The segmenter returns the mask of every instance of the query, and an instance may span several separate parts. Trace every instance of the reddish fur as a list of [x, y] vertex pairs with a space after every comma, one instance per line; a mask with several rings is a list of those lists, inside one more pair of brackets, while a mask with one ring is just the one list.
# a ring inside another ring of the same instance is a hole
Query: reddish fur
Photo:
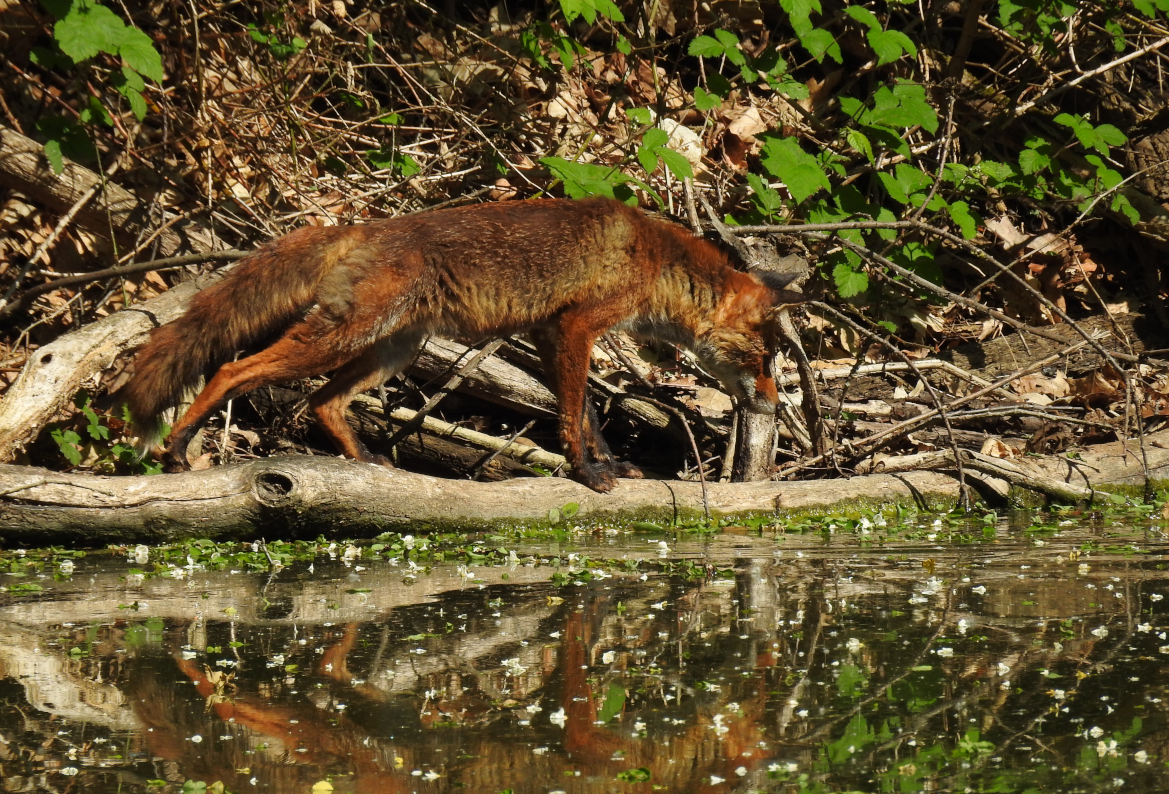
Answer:
[[[577, 479], [599, 490], [608, 490], [619, 471], [585, 412], [585, 389], [591, 349], [598, 336], [619, 323], [636, 333], [693, 346], [737, 395], [775, 404], [775, 385], [765, 370], [776, 302], [799, 297], [771, 289], [752, 276], [735, 270], [725, 251], [677, 226], [650, 218], [613, 200], [592, 199], [583, 201], [543, 200], [476, 205], [355, 226], [300, 229], [266, 246], [195, 298], [185, 316], [154, 331], [124, 392], [141, 434], [154, 433], [163, 410], [173, 407], [202, 374], [219, 369], [174, 428], [164, 459], [170, 468], [186, 467], [185, 448], [195, 430], [221, 403], [257, 387], [335, 371], [331, 382], [309, 398], [311, 407], [342, 453], [360, 460], [387, 462], [365, 450], [345, 420], [344, 411], [354, 395], [379, 384], [407, 363], [427, 333], [478, 338], [532, 330], [559, 400], [563, 450]], [[229, 360], [241, 349], [266, 338], [276, 338], [269, 347], [236, 363]]]

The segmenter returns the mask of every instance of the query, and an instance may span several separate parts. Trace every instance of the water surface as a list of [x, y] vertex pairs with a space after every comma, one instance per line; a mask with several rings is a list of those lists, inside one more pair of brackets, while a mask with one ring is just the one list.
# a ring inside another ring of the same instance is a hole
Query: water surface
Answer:
[[1019, 514], [1006, 521], [929, 517], [730, 528], [713, 535], [625, 529], [557, 533], [555, 539], [500, 536], [382, 539], [375, 544], [228, 545], [0, 555], [0, 740], [3, 791], [459, 792], [1032, 792], [1163, 791], [1169, 752], [1169, 632], [1166, 521], [1135, 509], [1085, 514]]

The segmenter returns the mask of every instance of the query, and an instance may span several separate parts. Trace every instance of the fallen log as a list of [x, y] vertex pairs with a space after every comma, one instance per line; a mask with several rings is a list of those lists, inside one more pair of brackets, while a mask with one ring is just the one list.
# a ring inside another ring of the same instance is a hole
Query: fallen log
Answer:
[[[57, 544], [164, 543], [193, 537], [227, 540], [317, 537], [321, 533], [345, 537], [371, 536], [387, 530], [409, 528], [412, 532], [458, 528], [482, 528], [493, 523], [545, 521], [580, 507], [573, 521], [655, 520], [665, 523], [702, 516], [702, 493], [698, 482], [622, 480], [610, 494], [598, 494], [575, 482], [557, 478], [530, 478], [491, 483], [449, 480], [342, 459], [300, 456], [284, 456], [173, 475], [133, 477], [111, 477], [0, 464], [0, 536], [6, 546]], [[711, 511], [717, 515], [824, 509], [843, 503], [874, 505], [898, 503], [943, 509], [956, 503], [958, 489], [954, 479], [931, 472], [912, 472], [902, 475], [876, 475], [831, 481], [708, 484]]]

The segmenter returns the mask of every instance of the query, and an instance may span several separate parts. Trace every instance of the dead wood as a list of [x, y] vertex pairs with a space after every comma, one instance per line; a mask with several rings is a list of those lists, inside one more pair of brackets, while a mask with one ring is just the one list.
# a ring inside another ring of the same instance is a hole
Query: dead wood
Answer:
[[[1013, 462], [976, 453], [969, 450], [959, 450], [963, 466], [994, 478], [1004, 480], [1012, 485], [1037, 492], [1060, 502], [1073, 503], [1092, 500], [1094, 494], [1093, 489], [1077, 483], [1061, 481], [1039, 472], [1029, 471]], [[865, 473], [887, 473], [920, 470], [948, 470], [956, 467], [954, 449], [946, 449], [910, 455], [881, 458], [858, 465], [858, 471]]]
[[118, 356], [143, 343], [151, 329], [179, 316], [198, 289], [194, 282], [188, 282], [142, 304], [116, 313], [60, 337], [36, 350], [26, 363], [19, 376], [0, 401], [0, 461], [12, 460], [68, 402], [81, 386], [112, 365]]
[[[0, 524], [7, 544], [130, 543], [165, 543], [187, 538], [235, 539], [316, 537], [324, 529], [336, 536], [366, 536], [406, 526], [412, 531], [477, 526], [496, 521], [547, 521], [550, 512], [572, 503], [579, 504], [578, 520], [619, 521], [636, 517], [667, 522], [701, 516], [702, 498], [700, 483], [623, 479], [610, 494], [599, 494], [571, 480], [556, 478], [530, 478], [488, 483], [448, 480], [354, 461], [320, 457], [286, 456], [180, 474], [148, 477], [111, 477], [53, 472], [38, 468], [0, 464]], [[715, 515], [792, 510], [821, 510], [845, 501], [862, 500], [868, 503], [914, 502], [939, 508], [954, 504], [958, 487], [949, 477], [931, 472], [912, 472], [901, 475], [875, 475], [836, 481], [708, 484], [710, 508]]]
[[[0, 126], [0, 185], [13, 189], [58, 212], [66, 212], [76, 204], [81, 197], [96, 186], [98, 191], [94, 198], [77, 212], [74, 220], [88, 231], [101, 237], [109, 237], [111, 229], [115, 230], [121, 244], [131, 246], [139, 235], [143, 236], [158, 225], [156, 219], [151, 219], [151, 205], [91, 170], [66, 158], [63, 171], [59, 176], [53, 173], [45, 157], [42, 145], [6, 126]], [[210, 233], [193, 223], [176, 225], [159, 233], [159, 253], [166, 257], [183, 252], [203, 252], [219, 247]]]
[[[326, 526], [335, 535], [367, 535], [397, 527], [428, 528], [482, 526], [484, 522], [546, 520], [551, 510], [579, 503], [581, 520], [618, 521], [634, 516], [668, 521], [701, 515], [701, 487], [695, 482], [621, 480], [611, 494], [599, 494], [564, 478], [531, 478], [485, 483], [449, 480], [335, 458], [285, 456], [187, 473], [149, 477], [109, 477], [0, 464], [0, 522], [8, 544], [89, 543], [170, 542], [192, 537], [224, 539], [315, 537]], [[959, 484], [944, 473], [920, 470], [923, 465], [954, 466], [949, 451], [884, 459], [877, 466], [899, 472], [867, 474], [846, 479], [793, 482], [709, 483], [710, 508], [715, 515], [796, 510], [824, 511], [843, 502], [885, 503], [899, 501], [944, 507], [956, 504]], [[1086, 448], [1075, 461], [1059, 456], [1010, 461], [968, 454], [966, 467], [1063, 500], [1081, 500], [1103, 485], [1139, 485], [1142, 470], [1134, 451], [1116, 442]], [[1149, 472], [1159, 480], [1169, 477], [1169, 430], [1148, 436]]]
[[[1015, 370], [1029, 362], [1049, 355], [1081, 338], [1080, 334], [1066, 324], [1043, 327], [1046, 337], [1027, 334], [1014, 334], [981, 342], [968, 343], [940, 356], [961, 368], [991, 379]], [[1164, 348], [1169, 337], [1156, 319], [1142, 314], [1131, 313], [1113, 316], [1099, 315], [1079, 321], [1078, 325], [1091, 336], [1099, 335], [1099, 344], [1111, 353], [1138, 355], [1146, 351]], [[1085, 347], [1068, 355], [1060, 365], [1069, 373], [1078, 374], [1098, 369], [1104, 361], [1093, 347]]]

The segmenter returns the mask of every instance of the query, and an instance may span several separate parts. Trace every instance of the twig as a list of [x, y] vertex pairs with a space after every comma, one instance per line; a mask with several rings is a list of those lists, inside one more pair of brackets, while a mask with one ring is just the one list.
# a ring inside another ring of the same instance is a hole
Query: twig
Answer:
[[392, 450], [394, 446], [404, 438], [414, 432], [422, 425], [423, 421], [438, 405], [442, 400], [459, 386], [468, 374], [475, 370], [481, 362], [491, 355], [505, 343], [506, 339], [496, 339], [486, 345], [451, 377], [442, 388], [437, 391], [417, 413], [413, 418], [408, 421], [392, 434], [386, 443], [387, 449]]
[[[1004, 377], [984, 388], [953, 401], [946, 408], [951, 411], [955, 408], [991, 393], [1007, 384], [1038, 370], [1083, 347], [1087, 343], [1080, 341], [1058, 352], [1031, 364]], [[852, 449], [854, 456], [868, 454], [876, 448], [876, 442], [907, 433], [931, 420], [939, 414], [935, 408], [913, 418], [894, 425], [887, 430], [864, 439]], [[827, 456], [823, 455], [801, 462], [789, 468], [788, 473], [822, 462]]]
[[504, 444], [492, 452], [474, 466], [472, 480], [478, 481], [486, 467], [500, 455], [510, 448], [517, 439], [533, 427], [537, 420], [533, 418], [523, 427], [510, 436]]
[[6, 319], [10, 315], [25, 308], [36, 298], [45, 293], [81, 284], [85, 284], [104, 279], [179, 267], [210, 261], [235, 261], [248, 255], [252, 252], [236, 250], [222, 250], [180, 256], [129, 265], [121, 265], [94, 272], [69, 276], [33, 287], [25, 291], [17, 301], [0, 308], [0, 320]]
[[[874, 338], [886, 349], [899, 358], [912, 370], [929, 393], [937, 412], [944, 424], [954, 457], [954, 462], [957, 470], [959, 487], [959, 506], [966, 512], [969, 508], [969, 497], [964, 468], [957, 441], [955, 438], [948, 410], [936, 389], [906, 355], [898, 348], [883, 338], [874, 334]], [[817, 308], [835, 315], [838, 319], [861, 333], [866, 333], [865, 329], [844, 314], [820, 302], [814, 302]]]
[[709, 506], [708, 489], [705, 474], [705, 467], [694, 436], [688, 422], [682, 412], [674, 407], [655, 399], [640, 395], [638, 399], [644, 400], [661, 408], [677, 417], [686, 433], [695, 457], [701, 486], [704, 514], [707, 525], [711, 524], [711, 516]]
[[1016, 118], [1022, 115], [1037, 105], [1080, 84], [1090, 78], [1096, 76], [1163, 47], [1169, 43], [1169, 37], [1165, 37], [1145, 47], [1136, 50], [1101, 66], [1082, 74], [1078, 77], [1066, 82], [1061, 83], [1033, 100], [1016, 106], [1012, 112]]

